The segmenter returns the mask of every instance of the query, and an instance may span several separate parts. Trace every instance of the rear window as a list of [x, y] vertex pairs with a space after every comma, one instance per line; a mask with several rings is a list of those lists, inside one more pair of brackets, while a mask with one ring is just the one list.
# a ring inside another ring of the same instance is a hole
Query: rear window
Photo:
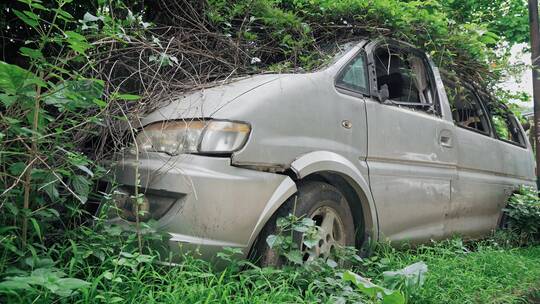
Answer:
[[491, 105], [490, 110], [493, 126], [494, 131], [496, 135], [499, 139], [517, 144], [521, 146], [525, 146], [525, 139], [519, 127], [519, 125], [516, 119], [507, 109], [497, 106]]
[[450, 105], [454, 122], [459, 126], [479, 132], [488, 135], [490, 134], [489, 123], [489, 118], [478, 96], [470, 89], [464, 86], [460, 86], [450, 81], [446, 80], [444, 82], [447, 95]]
[[492, 96], [481, 90], [477, 91], [466, 85], [463, 85], [457, 77], [443, 72], [442, 77], [443, 82], [451, 109], [454, 122], [459, 126], [490, 136], [492, 135], [497, 139], [524, 147], [526, 147], [526, 139], [516, 118], [508, 108], [499, 102], [495, 101]]

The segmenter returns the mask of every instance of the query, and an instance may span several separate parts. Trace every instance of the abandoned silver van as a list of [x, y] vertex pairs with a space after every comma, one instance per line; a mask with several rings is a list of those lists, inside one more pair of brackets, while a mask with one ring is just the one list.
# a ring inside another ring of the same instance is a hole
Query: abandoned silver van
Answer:
[[442, 81], [439, 71], [425, 53], [405, 43], [385, 40], [364, 40], [349, 46], [328, 66], [313, 73], [257, 75], [183, 96], [143, 118], [133, 146], [115, 167], [117, 181], [122, 185], [116, 197], [116, 204], [122, 212], [113, 221], [134, 222], [133, 205], [135, 191], [144, 194], [141, 220], [155, 220], [158, 228], [170, 234], [170, 246], [173, 251], [196, 249], [207, 259], [225, 247], [239, 247], [246, 256], [254, 254], [267, 263], [273, 263], [274, 256], [265, 241], [268, 235], [276, 233], [276, 218], [292, 213], [312, 218], [319, 227], [320, 241], [312, 249], [305, 248], [305, 258], [328, 255], [336, 245], [353, 245], [359, 248], [368, 241], [386, 240], [417, 243], [445, 238], [457, 234], [472, 238], [485, 234], [498, 227], [507, 198], [521, 185], [535, 186], [535, 166], [531, 148], [518, 121], [509, 111], [494, 104], [470, 87]]

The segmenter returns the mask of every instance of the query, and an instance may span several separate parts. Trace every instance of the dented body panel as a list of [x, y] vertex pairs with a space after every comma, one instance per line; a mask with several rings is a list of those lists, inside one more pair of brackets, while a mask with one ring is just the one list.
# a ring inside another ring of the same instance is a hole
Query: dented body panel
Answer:
[[[164, 159], [160, 153], [142, 154], [138, 164], [135, 159], [127, 159], [115, 169], [118, 183], [122, 184], [126, 191], [130, 191], [129, 186], [134, 182], [137, 166], [140, 177], [141, 187], [150, 203], [158, 199], [170, 198], [175, 201], [170, 210], [157, 221], [157, 228], [170, 233], [171, 248], [175, 250], [199, 250], [206, 258], [225, 247], [249, 248], [255, 237], [253, 231], [259, 230], [264, 215], [274, 210], [277, 202], [282, 202], [296, 192], [296, 187], [293, 181], [287, 176], [245, 169], [231, 166], [229, 158], [221, 158], [192, 155], [185, 155]], [[115, 221], [121, 222], [120, 218]]]
[[[143, 126], [157, 121], [205, 118], [247, 122], [251, 128], [249, 137], [241, 149], [225, 156], [183, 154], [172, 156], [162, 153], [140, 153], [138, 162], [134, 155], [127, 154], [115, 167], [117, 179], [126, 191], [132, 193], [136, 180], [136, 167], [140, 175], [140, 188], [150, 202], [168, 199], [175, 202], [172, 208], [158, 220], [158, 227], [171, 235], [171, 248], [179, 251], [179, 244], [188, 249], [198, 248], [208, 259], [224, 246], [241, 248], [246, 256], [264, 226], [279, 207], [297, 191], [296, 182], [314, 174], [331, 174], [343, 178], [358, 200], [349, 202], [360, 207], [362, 224], [368, 239], [421, 242], [448, 237], [457, 232], [471, 237], [483, 234], [495, 228], [506, 199], [519, 184], [534, 185], [534, 165], [530, 145], [520, 147], [457, 127], [452, 119], [452, 113], [438, 70], [428, 59], [434, 86], [434, 93], [441, 110], [436, 114], [380, 102], [374, 72], [372, 50], [378, 44], [362, 41], [325, 69], [313, 73], [259, 75], [184, 95], [140, 121]], [[360, 54], [367, 54], [369, 89], [363, 94], [337, 88], [336, 78], [345, 66]]]

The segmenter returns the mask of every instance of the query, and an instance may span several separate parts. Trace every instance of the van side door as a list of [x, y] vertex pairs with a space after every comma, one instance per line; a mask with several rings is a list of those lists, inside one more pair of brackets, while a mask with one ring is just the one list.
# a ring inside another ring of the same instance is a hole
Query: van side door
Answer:
[[458, 177], [454, 185], [452, 194], [451, 209], [449, 213], [448, 233], [461, 234], [470, 237], [480, 236], [496, 226], [499, 212], [503, 206], [505, 198], [505, 190], [500, 173], [504, 170], [500, 142], [494, 137], [488, 110], [479, 95], [471, 87], [445, 80], [444, 84], [451, 109], [454, 122], [456, 126], [455, 132], [458, 155]]
[[499, 181], [504, 190], [502, 196], [497, 199], [498, 207], [497, 212], [491, 219], [492, 227], [498, 223], [502, 213], [501, 209], [506, 206], [510, 195], [523, 185], [536, 188], [535, 160], [532, 149], [525, 133], [521, 125], [513, 114], [505, 105], [490, 99], [487, 105], [492, 123], [494, 135], [498, 142], [500, 153], [501, 170], [499, 173]]
[[452, 195], [451, 209], [448, 230], [453, 233], [461, 234], [471, 237], [481, 236], [496, 228], [500, 220], [502, 208], [506, 206], [508, 197], [522, 184], [534, 185], [534, 161], [531, 150], [521, 127], [510, 112], [502, 105], [490, 100], [488, 96], [482, 95], [468, 86], [445, 81], [446, 90], [456, 126], [456, 134], [458, 150], [458, 177]]
[[[454, 127], [452, 121], [444, 118], [443, 111], [444, 101], [440, 89], [440, 76], [425, 54], [406, 45], [391, 43], [374, 42], [366, 47], [370, 66], [371, 91], [374, 98], [366, 102], [368, 126], [368, 153], [367, 160], [371, 191], [376, 204], [379, 221], [380, 238], [401, 241], [421, 242], [446, 237], [445, 223], [450, 206], [451, 183], [456, 177], [456, 153]], [[383, 96], [378, 101], [376, 96]]]

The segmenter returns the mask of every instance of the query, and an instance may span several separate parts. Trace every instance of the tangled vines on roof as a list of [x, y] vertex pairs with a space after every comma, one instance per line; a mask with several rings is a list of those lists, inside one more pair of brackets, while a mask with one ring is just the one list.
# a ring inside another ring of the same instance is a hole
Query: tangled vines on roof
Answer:
[[[187, 92], [215, 85], [242, 76], [265, 72], [306, 71], [314, 68], [327, 58], [325, 47], [365, 37], [389, 37], [405, 41], [426, 50], [432, 57], [436, 64], [470, 83], [483, 87], [487, 87], [497, 82], [502, 74], [488, 63], [499, 60], [490, 49], [496, 42], [477, 29], [455, 25], [439, 10], [435, 2], [423, 3], [379, 0], [375, 1], [354, 0], [332, 1], [328, 0], [308, 1], [288, 1], [254, 0], [226, 1], [154, 0], [140, 16], [132, 14], [128, 7], [113, 8], [110, 14], [125, 21], [117, 38], [96, 39], [93, 43], [97, 50], [91, 55], [94, 60], [90, 76], [105, 80], [107, 96], [111, 96], [118, 92], [129, 92], [143, 96], [139, 102], [114, 101], [110, 103], [106, 116], [110, 118], [106, 121], [107, 127], [103, 129], [100, 147], [106, 147], [105, 142], [123, 143], [119, 137], [126, 125], [113, 118], [122, 115], [134, 120], [149, 111]], [[106, 27], [96, 20], [96, 38]]]

